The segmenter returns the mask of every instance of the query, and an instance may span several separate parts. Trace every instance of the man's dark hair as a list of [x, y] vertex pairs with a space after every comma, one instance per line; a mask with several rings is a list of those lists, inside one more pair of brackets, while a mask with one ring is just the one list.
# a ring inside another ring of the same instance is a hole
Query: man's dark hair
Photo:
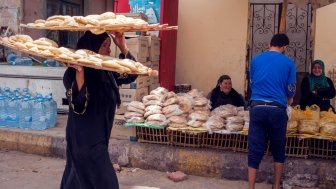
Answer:
[[277, 33], [279, 34], [276, 34], [272, 37], [270, 45], [276, 47], [281, 47], [289, 45], [289, 39], [287, 35], [282, 33]]

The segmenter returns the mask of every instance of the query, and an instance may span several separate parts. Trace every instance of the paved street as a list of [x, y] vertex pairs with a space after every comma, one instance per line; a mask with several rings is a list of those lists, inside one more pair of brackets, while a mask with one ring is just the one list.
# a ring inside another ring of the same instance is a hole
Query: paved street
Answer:
[[[0, 148], [0, 189], [37, 189], [41, 188], [46, 189], [58, 189], [65, 162], [65, 160], [61, 159], [40, 156], [14, 151], [8, 151]], [[127, 186], [141, 186], [156, 187], [162, 189], [215, 189], [219, 188], [224, 189], [246, 189], [248, 184], [244, 181], [227, 181], [227, 180], [193, 176], [189, 176], [189, 178], [183, 182], [175, 183], [166, 178], [166, 173], [152, 170], [144, 170], [133, 168], [125, 168], [117, 175], [122, 189], [137, 188]], [[270, 189], [271, 185], [261, 183], [257, 185], [257, 189]]]

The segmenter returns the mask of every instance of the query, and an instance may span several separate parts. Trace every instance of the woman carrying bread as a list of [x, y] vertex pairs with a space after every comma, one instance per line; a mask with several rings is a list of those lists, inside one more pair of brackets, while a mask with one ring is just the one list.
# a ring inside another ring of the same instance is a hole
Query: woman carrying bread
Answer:
[[[120, 95], [118, 89], [118, 85], [132, 83], [138, 77], [135, 75], [122, 76], [117, 73], [108, 71], [78, 66], [72, 66], [67, 69], [64, 75], [63, 81], [66, 89], [66, 93], [69, 103], [69, 113], [67, 122], [66, 133], [67, 148], [66, 153], [67, 157], [66, 164], [60, 188], [63, 189], [89, 189], [94, 188], [115, 189], [119, 188], [117, 177], [110, 160], [108, 150], [108, 145], [112, 127], [116, 106], [120, 104]], [[87, 49], [105, 55], [109, 55], [111, 39], [107, 33], [95, 35], [90, 32], [86, 32], [79, 40], [77, 44], [77, 49]], [[121, 51], [119, 58], [135, 59], [128, 50], [126, 46], [124, 37], [122, 33], [117, 33], [112, 36], [113, 42], [118, 46]]]
[[219, 106], [229, 104], [239, 107], [240, 106], [245, 106], [245, 103], [241, 94], [239, 94], [236, 90], [232, 88], [232, 82], [230, 76], [226, 75], [221, 75], [218, 80], [216, 87], [212, 90], [210, 94], [211, 110], [212, 110]]
[[335, 97], [335, 88], [333, 83], [330, 78], [326, 77], [325, 74], [325, 69], [323, 61], [319, 60], [315, 60], [312, 62], [311, 69], [311, 74], [310, 74], [302, 80], [301, 87], [301, 94], [300, 105], [302, 109], [304, 109], [308, 106], [315, 104], [320, 107], [321, 112], [322, 111], [328, 111], [330, 107], [335, 113], [335, 111], [333, 107], [332, 107], [329, 100]]

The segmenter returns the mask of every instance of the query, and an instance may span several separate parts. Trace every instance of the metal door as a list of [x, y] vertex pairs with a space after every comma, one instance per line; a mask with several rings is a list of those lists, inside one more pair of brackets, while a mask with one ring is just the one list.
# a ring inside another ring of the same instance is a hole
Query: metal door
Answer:
[[[290, 44], [286, 54], [292, 58], [295, 62], [298, 72], [309, 72], [309, 67], [311, 60], [312, 55], [311, 54], [312, 51], [311, 46], [311, 30], [312, 12], [312, 8], [311, 4], [307, 4], [305, 8], [298, 8], [293, 4], [289, 4], [286, 16], [286, 33], [290, 39]], [[251, 10], [250, 19], [249, 55], [249, 61], [251, 61], [252, 57], [257, 54], [262, 52], [268, 49], [271, 38], [274, 34], [278, 33], [280, 19], [281, 7], [281, 3], [251, 3], [250, 6]]]
[[[279, 28], [282, 5], [280, 1], [272, 0], [274, 1], [266, 0], [250, 0], [249, 34], [248, 53], [246, 70], [247, 84], [249, 79], [249, 65], [253, 56], [267, 50], [271, 39], [274, 34], [278, 33]], [[312, 57], [311, 36], [312, 8], [310, 3], [302, 8], [298, 8], [293, 4], [288, 4], [286, 16], [286, 33], [290, 40], [289, 48], [287, 50], [286, 55], [292, 58], [295, 62], [298, 73], [304, 73], [309, 72], [309, 69]], [[250, 89], [248, 84], [246, 97], [249, 98], [250, 94]]]

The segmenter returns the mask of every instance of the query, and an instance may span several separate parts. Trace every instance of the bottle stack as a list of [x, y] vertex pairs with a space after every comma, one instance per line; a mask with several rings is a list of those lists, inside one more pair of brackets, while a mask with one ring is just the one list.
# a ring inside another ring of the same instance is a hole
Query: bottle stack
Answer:
[[17, 128], [25, 129], [42, 130], [49, 128], [55, 127], [57, 118], [57, 106], [56, 102], [52, 97], [52, 93], [46, 96], [40, 95], [42, 94], [31, 95], [28, 88], [21, 89], [19, 88], [12, 90], [8, 87], [0, 88], [0, 127]]

